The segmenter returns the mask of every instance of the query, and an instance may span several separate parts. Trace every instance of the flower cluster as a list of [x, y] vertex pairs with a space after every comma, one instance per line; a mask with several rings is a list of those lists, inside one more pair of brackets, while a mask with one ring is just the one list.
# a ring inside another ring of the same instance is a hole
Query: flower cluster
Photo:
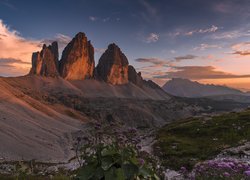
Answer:
[[193, 171], [193, 175], [194, 174], [196, 178], [207, 179], [214, 177], [219, 177], [227, 179], [245, 179], [250, 178], [250, 164], [246, 162], [243, 162], [239, 160], [233, 159], [217, 159], [213, 160], [210, 160], [196, 165]]
[[77, 176], [80, 179], [137, 179], [154, 179], [156, 180], [160, 178], [155, 174], [158, 173], [156, 167], [156, 160], [147, 153], [141, 150], [141, 145], [140, 147], [141, 139], [140, 134], [136, 128], [131, 128], [118, 123], [110, 122], [101, 124], [97, 122], [92, 124], [92, 125], [88, 132], [86, 132], [84, 137], [78, 137], [76, 140], [76, 157], [79, 163], [80, 167]]

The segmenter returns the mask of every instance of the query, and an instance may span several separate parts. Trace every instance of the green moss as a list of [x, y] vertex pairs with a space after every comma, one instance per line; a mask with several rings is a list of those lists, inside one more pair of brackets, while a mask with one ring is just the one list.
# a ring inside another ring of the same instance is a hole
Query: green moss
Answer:
[[160, 159], [163, 159], [163, 165], [177, 170], [181, 168], [179, 167], [185, 166], [190, 169], [192, 168], [194, 164], [200, 161], [212, 158], [223, 150], [223, 149], [241, 144], [243, 140], [250, 141], [250, 110], [238, 113], [230, 113], [218, 116], [213, 117], [209, 119], [201, 118], [190, 118], [186, 120], [182, 121], [178, 121], [168, 125], [159, 130], [157, 137], [157, 142], [154, 147], [155, 154], [159, 155]]

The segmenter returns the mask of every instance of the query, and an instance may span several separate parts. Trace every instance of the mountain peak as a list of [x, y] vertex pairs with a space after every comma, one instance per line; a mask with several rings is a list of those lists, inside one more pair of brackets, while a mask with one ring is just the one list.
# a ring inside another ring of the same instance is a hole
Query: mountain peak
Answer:
[[59, 76], [58, 69], [58, 47], [57, 42], [53, 42], [51, 45], [47, 46], [44, 44], [41, 51], [39, 52], [34, 52], [32, 55], [32, 67], [29, 74], [31, 74], [45, 76], [55, 77]]
[[236, 94], [242, 94], [242, 92], [236, 89], [230, 88], [225, 86], [209, 84], [202, 84], [198, 82], [189, 80], [190, 79], [174, 78], [170, 80], [162, 87], [167, 93], [177, 96], [186, 97], [197, 97], [212, 96], [217, 95]]
[[107, 50], [103, 53], [104, 54], [100, 57], [99, 62], [96, 68], [97, 73], [99, 78], [100, 78], [106, 82], [113, 84], [127, 84], [128, 82], [128, 60], [126, 56], [124, 55], [120, 49], [116, 44], [113, 43], [109, 45]]
[[90, 41], [88, 41], [86, 36], [85, 33], [79, 32], [64, 49], [62, 54], [62, 58], [60, 62], [60, 73], [63, 78], [70, 80], [79, 80], [92, 78], [94, 73], [94, 68], [95, 64], [94, 59], [94, 49]]

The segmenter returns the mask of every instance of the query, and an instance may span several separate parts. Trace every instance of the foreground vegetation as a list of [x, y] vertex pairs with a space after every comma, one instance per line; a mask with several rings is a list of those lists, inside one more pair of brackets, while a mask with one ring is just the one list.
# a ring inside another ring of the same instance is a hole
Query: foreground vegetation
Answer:
[[157, 133], [156, 143], [154, 145], [154, 154], [158, 156], [158, 159], [151, 155], [141, 151], [140, 143], [141, 139], [136, 128], [127, 128], [122, 125], [110, 123], [104, 124], [94, 123], [87, 136], [77, 138], [74, 147], [76, 154], [75, 160], [77, 160], [80, 166], [76, 171], [66, 172], [60, 169], [57, 173], [47, 174], [39, 174], [35, 168], [42, 165], [35, 162], [23, 163], [16, 163], [15, 174], [10, 176], [6, 175], [0, 175], [0, 179], [6, 180], [19, 179], [17, 180], [30, 179], [53, 179], [55, 180], [60, 179], [64, 180], [71, 179], [111, 179], [125, 180], [134, 179], [149, 179], [156, 180], [164, 177], [162, 173], [166, 168], [177, 170], [185, 177], [186, 174], [189, 180], [191, 175], [195, 175], [193, 179], [243, 179], [250, 176], [250, 165], [236, 160], [224, 160], [212, 159], [226, 148], [235, 147], [250, 141], [250, 109], [243, 112], [234, 112], [222, 115], [211, 117], [207, 117], [191, 118], [169, 124], [160, 129]]
[[[135, 128], [130, 128], [126, 129], [126, 127], [117, 130], [118, 124], [115, 125], [111, 123], [107, 125], [103, 124], [101, 125], [97, 123], [94, 127], [95, 127], [95, 131], [91, 130], [88, 134], [92, 135], [81, 138], [78, 138], [78, 141], [76, 145], [76, 152], [78, 160], [80, 164], [80, 168], [78, 169], [76, 179], [83, 180], [101, 179], [110, 180], [129, 180], [136, 179], [141, 180], [146, 179], [156, 180], [160, 179], [156, 173], [156, 163], [151, 155], [144, 152], [140, 150], [141, 148], [139, 144], [141, 140], [139, 137]], [[81, 144], [82, 140], [84, 144], [78, 152], [79, 143]]]
[[12, 175], [0, 175], [0, 179], [19, 179], [17, 180], [50, 179], [55, 180], [60, 179], [65, 180], [69, 179], [84, 180], [104, 179], [111, 180], [129, 180], [136, 179], [141, 180], [145, 179], [158, 180], [160, 179], [158, 175], [156, 159], [148, 153], [141, 151], [141, 146], [139, 145], [141, 140], [138, 134], [137, 129], [133, 128], [128, 128], [120, 124], [106, 123], [100, 124], [95, 122], [91, 127], [88, 132], [84, 132], [85, 136], [78, 136], [73, 146], [76, 156], [71, 161], [77, 162], [79, 166], [76, 170], [71, 171], [67, 171], [64, 169], [58, 169], [57, 172], [52, 171], [48, 172], [44, 167], [42, 172], [39, 168], [40, 164], [34, 161], [28, 162], [16, 162], [12, 168]]
[[197, 162], [203, 161], [214, 157], [218, 154], [224, 149], [236, 146], [250, 140], [250, 110], [245, 111], [237, 113], [234, 112], [222, 115], [211, 117], [191, 118], [186, 120], [180, 121], [167, 125], [160, 130], [157, 135], [157, 142], [154, 147], [155, 154], [159, 155], [160, 159], [162, 159], [162, 162], [165, 167], [174, 169], [179, 170], [184, 167], [188, 170], [191, 170]]

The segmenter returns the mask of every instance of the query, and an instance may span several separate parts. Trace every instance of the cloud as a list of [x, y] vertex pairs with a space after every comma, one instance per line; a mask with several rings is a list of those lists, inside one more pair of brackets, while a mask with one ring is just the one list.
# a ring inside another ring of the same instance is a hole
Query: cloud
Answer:
[[89, 20], [92, 21], [97, 21], [98, 19], [98, 18], [93, 16], [89, 16]]
[[188, 54], [189, 55], [175, 57], [175, 61], [178, 62], [185, 60], [191, 60], [197, 58], [197, 56]]
[[142, 17], [139, 19], [142, 19], [148, 23], [153, 24], [159, 24], [160, 22], [161, 16], [158, 12], [157, 8], [154, 4], [153, 6], [154, 1], [142, 0], [137, 1], [141, 4], [142, 8], [142, 10], [138, 12], [140, 17]]
[[139, 1], [141, 4], [151, 16], [156, 16], [157, 14], [157, 9], [155, 8], [150, 4], [146, 1], [145, 0], [141, 0]]
[[107, 22], [110, 21], [110, 17], [106, 17], [108, 18], [103, 18], [102, 20], [103, 22]]
[[169, 61], [167, 61], [157, 58], [139, 58], [134, 60], [137, 62], [144, 63], [150, 63], [156, 66], [165, 66], [169, 64]]
[[171, 55], [172, 54], [176, 54], [176, 50], [170, 50]]
[[50, 44], [55, 41], [59, 42], [58, 43], [59, 49], [59, 51], [62, 51], [66, 46], [72, 39], [72, 38], [66, 35], [64, 35], [59, 33], [57, 34], [56, 34], [54, 38], [42, 40], [41, 43], [44, 44]]
[[215, 67], [211, 66], [184, 66], [180, 67], [173, 67], [173, 71], [166, 72], [164, 75], [157, 75], [152, 77], [155, 78], [163, 79], [178, 78], [184, 78], [196, 80], [207, 79], [216, 79], [243, 78], [249, 78], [250, 76], [250, 74], [244, 75], [237, 75], [221, 71], [218, 71]]
[[244, 56], [246, 56], [250, 55], [250, 51], [234, 51], [236, 52], [232, 53], [233, 54]]
[[220, 28], [214, 25], [211, 26], [211, 27], [204, 29], [194, 29], [189, 31], [182, 29], [178, 29], [174, 31], [176, 32], [168, 33], [168, 35], [173, 38], [180, 36], [192, 36], [196, 34], [202, 34], [213, 33], [217, 32]]
[[97, 53], [104, 53], [106, 49], [104, 48], [94, 48], [94, 51]]
[[184, 33], [184, 35], [189, 36], [191, 36], [195, 34], [199, 34], [210, 33], [215, 32], [220, 28], [214, 25], [213, 24], [210, 28], [204, 29], [200, 29], [194, 30]]
[[[20, 61], [19, 63], [12, 63], [12, 71], [10, 72], [16, 72], [13, 74], [19, 74], [21, 75], [27, 73], [30, 67], [29, 62], [30, 64], [32, 52], [38, 51], [39, 50], [41, 45], [40, 41], [30, 39], [26, 39], [21, 36], [19, 32], [12, 30], [0, 20], [0, 58], [3, 64], [3, 62], [5, 62], [5, 66], [7, 66], [7, 61], [9, 61], [9, 66], [11, 61], [13, 62], [14, 61], [9, 59], [21, 60]], [[3, 65], [0, 69], [1, 74], [2, 74], [3, 70]], [[21, 61], [27, 63], [20, 63]]]
[[230, 13], [232, 9], [232, 6], [230, 4], [223, 2], [224, 3], [219, 3], [215, 4], [213, 8], [215, 12], [216, 11], [222, 13]]
[[250, 55], [250, 42], [241, 42], [243, 43], [238, 43], [231, 46], [231, 47], [234, 52], [232, 54], [240, 55], [242, 56], [246, 56]]
[[108, 17], [102, 18], [93, 16], [89, 16], [89, 20], [95, 22], [96, 21], [100, 21], [104, 22], [104, 23], [112, 20], [118, 22], [121, 20], [119, 17], [115, 17], [115, 18]]
[[11, 29], [0, 19], [0, 75], [15, 76], [27, 74], [30, 68], [31, 64], [31, 57], [33, 52], [40, 51], [43, 43], [49, 44], [53, 41], [58, 41], [59, 47], [61, 49], [65, 47], [67, 43], [71, 40], [71, 38], [65, 35], [61, 34], [57, 34], [54, 38], [50, 39], [38, 40], [30, 39], [22, 37], [20, 33], [18, 31]]
[[13, 59], [10, 58], [6, 59], [0, 59], [0, 67], [10, 67], [15, 68], [15, 65], [29, 65], [32, 63], [21, 61], [23, 60], [17, 59]]
[[186, 55], [184, 56], [180, 56], [176, 57], [173, 59], [169, 60], [165, 60], [158, 58], [153, 58], [155, 57], [149, 58], [139, 58], [135, 59], [136, 62], [145, 63], [149, 63], [153, 65], [149, 66], [147, 66], [143, 68], [149, 67], [151, 70], [155, 70], [152, 68], [161, 67], [174, 67], [176, 66], [175, 63], [178, 62], [185, 60], [189, 60], [197, 58], [199, 56], [191, 55]]
[[201, 51], [213, 48], [217, 48], [221, 49], [222, 47], [218, 45], [212, 44], [201, 44], [198, 46], [193, 48], [193, 50], [200, 50]]
[[16, 8], [13, 4], [8, 1], [10, 0], [1, 0], [0, 3], [1, 4], [13, 10], [16, 10]]
[[246, 37], [250, 36], [250, 30], [232, 30], [234, 31], [229, 31], [221, 33], [218, 33], [211, 36], [212, 39], [219, 40], [225, 39], [226, 40], [234, 39], [242, 37]]
[[148, 43], [153, 43], [158, 41], [159, 39], [159, 35], [155, 33], [151, 33], [146, 37], [145, 42]]

